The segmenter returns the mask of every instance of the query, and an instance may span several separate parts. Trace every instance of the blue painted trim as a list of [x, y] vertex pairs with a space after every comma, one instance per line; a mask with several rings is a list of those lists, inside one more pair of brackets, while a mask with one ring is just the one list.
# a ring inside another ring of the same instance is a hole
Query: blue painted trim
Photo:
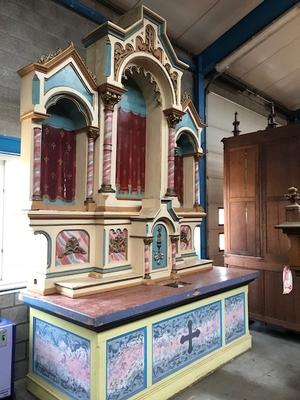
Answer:
[[175, 222], [179, 221], [179, 219], [176, 213], [173, 208], [172, 204], [172, 200], [164, 199], [161, 200], [162, 204], [166, 204], [167, 206], [167, 210], [173, 221], [175, 221]]
[[106, 341], [106, 383], [105, 387], [106, 393], [106, 399], [108, 398], [107, 389], [108, 367], [108, 346], [109, 342], [120, 338], [134, 333], [136, 332], [143, 331], [144, 341], [144, 384], [142, 388], [136, 390], [136, 391], [132, 392], [126, 396], [122, 397], [118, 397], [118, 400], [126, 400], [130, 398], [143, 390], [147, 388], [147, 335], [147, 327], [144, 327], [133, 330], [134, 331], [129, 331], [121, 335], [114, 337], [113, 337]]
[[35, 105], [40, 103], [40, 81], [37, 75], [35, 74], [32, 80], [32, 104]]
[[[205, 78], [202, 72], [202, 58], [198, 56], [197, 61], [197, 71], [195, 75], [195, 106], [199, 114], [201, 119], [206, 123], [206, 91]], [[199, 160], [199, 177], [200, 199], [200, 203], [204, 210], [207, 211], [207, 200], [206, 177], [206, 157]], [[201, 258], [205, 259], [208, 258], [207, 245], [207, 221], [204, 217], [200, 226], [201, 254]], [[204, 126], [201, 132], [200, 144], [203, 150], [204, 155], [206, 155], [206, 129]]]
[[[91, 341], [85, 337], [83, 337], [60, 327], [49, 322], [41, 319], [39, 318], [33, 317], [33, 326], [32, 337], [33, 335], [32, 344], [32, 371], [38, 376], [48, 382], [53, 386], [59, 390], [61, 392], [65, 394], [69, 397], [74, 400], [79, 400], [79, 398], [77, 397], [72, 396], [69, 392], [65, 390], [60, 386], [55, 383], [46, 377], [35, 370], [34, 365], [34, 351], [36, 324], [36, 320], [38, 320], [44, 323], [52, 326], [57, 329], [61, 330], [69, 334], [71, 333], [72, 335], [77, 337], [89, 343], [90, 355], [90, 373], [92, 369], [91, 362], [92, 353], [91, 355]], [[91, 385], [91, 376], [90, 378], [90, 387]], [[89, 399], [91, 399], [91, 397], [89, 394]]]
[[127, 264], [125, 265], [124, 265], [108, 268], [95, 267], [95, 271], [104, 274], [109, 273], [122, 271], [127, 270], [131, 270], [131, 264]]
[[[177, 304], [189, 300], [190, 302], [206, 298], [212, 296], [217, 292], [224, 292], [238, 286], [243, 286], [248, 284], [259, 276], [259, 272], [254, 272], [243, 276], [233, 278], [198, 288], [194, 286], [191, 290], [186, 286], [187, 290], [180, 291], [181, 293], [175, 292], [171, 295], [165, 296], [158, 300], [156, 300], [130, 308], [114, 312], [98, 317], [93, 317], [86, 314], [51, 303], [51, 299], [46, 297], [40, 298], [34, 296], [27, 293], [22, 293], [21, 297], [23, 302], [35, 308], [48, 312], [53, 313], [63, 318], [67, 318], [74, 323], [80, 323], [91, 329], [91, 328], [104, 330], [109, 329], [110, 324], [123, 321], [129, 318], [132, 320], [144, 317], [146, 313], [160, 312], [169, 306], [176, 307]], [[195, 295], [198, 289], [199, 295]]]
[[56, 0], [56, 2], [68, 8], [85, 17], [96, 23], [101, 24], [107, 21], [107, 17], [103, 16], [99, 12], [95, 11], [91, 8], [82, 3], [78, 0]]
[[41, 234], [42, 235], [46, 238], [47, 242], [47, 269], [50, 268], [51, 264], [52, 250], [52, 241], [50, 236], [47, 232], [40, 230], [39, 231], [35, 231], [34, 234], [35, 235]]
[[107, 77], [111, 75], [111, 44], [110, 42], [106, 42], [105, 47], [105, 76]]
[[287, 0], [281, 1], [265, 0], [219, 38], [208, 47], [199, 55], [202, 59], [202, 72], [206, 75], [214, 69], [216, 64], [258, 33], [292, 7], [299, 3], [299, 0]]
[[[152, 383], [156, 383], [160, 381], [191, 364], [207, 355], [212, 352], [217, 350], [221, 348], [223, 344], [222, 341], [223, 334], [222, 329], [222, 304], [221, 300], [219, 300], [214, 302], [194, 309], [174, 316], [166, 319], [161, 320], [152, 325], [152, 350], [154, 347], [154, 338], [153, 329], [154, 325], [160, 324], [167, 321], [180, 317], [184, 315], [189, 314], [215, 304], [218, 304], [219, 319], [220, 325], [220, 336], [218, 346], [210, 350], [208, 350], [201, 354], [193, 358], [180, 366], [177, 367], [166, 373], [162, 376], [157, 379], [156, 380], [153, 374], [153, 369], [152, 372]], [[154, 363], [153, 354], [153, 350], [152, 353], [152, 367]]]
[[16, 137], [10, 136], [0, 135], [0, 153], [3, 154], [7, 154], [20, 155], [21, 141], [21, 139]]

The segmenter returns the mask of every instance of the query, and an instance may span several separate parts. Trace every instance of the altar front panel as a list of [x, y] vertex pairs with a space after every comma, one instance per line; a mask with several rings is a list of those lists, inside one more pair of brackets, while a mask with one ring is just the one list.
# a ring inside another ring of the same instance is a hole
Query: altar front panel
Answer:
[[[28, 387], [39, 399], [112, 400], [168, 398], [193, 382], [251, 347], [251, 339], [248, 328], [247, 309], [247, 286], [236, 289], [163, 312], [101, 332], [96, 332], [35, 309], [31, 307], [31, 358]], [[82, 367], [79, 374], [78, 365]]]

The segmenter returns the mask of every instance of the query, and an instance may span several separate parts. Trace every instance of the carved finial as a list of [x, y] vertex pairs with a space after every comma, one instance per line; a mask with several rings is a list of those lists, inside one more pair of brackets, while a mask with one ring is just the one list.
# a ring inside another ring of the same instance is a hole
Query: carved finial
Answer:
[[186, 91], [185, 91], [182, 96], [181, 99], [181, 104], [183, 104], [183, 103], [188, 101], [191, 100], [190, 94]]
[[298, 202], [299, 199], [300, 201], [300, 196], [296, 187], [292, 187], [288, 188], [288, 194], [286, 194], [284, 195], [285, 199], [290, 201], [291, 205], [299, 205]]
[[232, 130], [234, 136], [235, 136], [239, 135], [241, 131], [238, 128], [240, 123], [241, 122], [237, 120], [238, 113], [236, 111], [235, 113], [235, 118], [233, 124], [234, 128], [233, 131]]
[[42, 64], [44, 64], [48, 62], [54, 58], [63, 51], [61, 48], [59, 48], [54, 51], [54, 52], [47, 55], [43, 55], [38, 59], [37, 63]]
[[277, 124], [278, 125], [275, 120], [276, 115], [274, 107], [274, 103], [272, 101], [271, 106], [271, 111], [268, 117], [268, 123], [267, 128], [276, 128]]

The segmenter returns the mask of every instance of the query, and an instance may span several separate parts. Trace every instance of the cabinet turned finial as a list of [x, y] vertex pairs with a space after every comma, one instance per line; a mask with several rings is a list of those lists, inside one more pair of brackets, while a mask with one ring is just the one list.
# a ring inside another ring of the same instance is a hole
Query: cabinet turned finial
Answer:
[[241, 131], [239, 129], [240, 120], [239, 122], [237, 119], [238, 112], [235, 112], [235, 116], [233, 124], [234, 128], [233, 131], [232, 130], [234, 136], [238, 136], [239, 135]]

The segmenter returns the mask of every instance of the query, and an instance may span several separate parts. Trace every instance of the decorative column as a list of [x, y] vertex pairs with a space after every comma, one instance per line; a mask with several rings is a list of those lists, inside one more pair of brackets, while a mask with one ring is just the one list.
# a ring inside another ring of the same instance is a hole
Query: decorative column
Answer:
[[194, 156], [194, 164], [195, 178], [194, 176], [195, 182], [194, 186], [195, 188], [195, 200], [194, 207], [199, 207], [200, 205], [200, 201], [199, 182], [199, 161], [202, 155], [198, 153], [197, 152]]
[[90, 203], [94, 202], [94, 168], [95, 146], [95, 142], [96, 140], [99, 136], [99, 128], [89, 126], [88, 129], [87, 133], [88, 143], [87, 166], [87, 170], [86, 193], [86, 203]]
[[147, 237], [143, 239], [144, 243], [144, 279], [151, 279], [150, 272], [150, 246], [153, 241], [153, 238], [151, 237]]
[[176, 262], [176, 258], [178, 239], [179, 241], [179, 235], [170, 235], [171, 243], [171, 261], [172, 265], [171, 274], [172, 277], [177, 277]]
[[99, 92], [104, 105], [104, 130], [103, 153], [103, 164], [102, 183], [101, 188], [98, 192], [107, 193], [111, 193], [115, 192], [111, 184], [111, 166], [112, 144], [112, 126], [114, 106], [120, 101], [122, 94], [126, 92], [126, 90], [112, 85], [107, 83], [103, 83], [98, 89]]
[[175, 138], [175, 133], [176, 135], [175, 129], [176, 125], [181, 121], [182, 117], [185, 113], [180, 110], [174, 108], [170, 108], [163, 111], [168, 123], [169, 128], [168, 141], [168, 185], [167, 189], [166, 196], [171, 197], [176, 197], [175, 188], [175, 145], [176, 147]]
[[34, 149], [33, 170], [33, 189], [32, 200], [35, 201], [42, 200], [41, 191], [41, 156], [42, 134], [42, 128], [40, 127], [35, 127], [34, 129], [33, 127], [34, 135]]

